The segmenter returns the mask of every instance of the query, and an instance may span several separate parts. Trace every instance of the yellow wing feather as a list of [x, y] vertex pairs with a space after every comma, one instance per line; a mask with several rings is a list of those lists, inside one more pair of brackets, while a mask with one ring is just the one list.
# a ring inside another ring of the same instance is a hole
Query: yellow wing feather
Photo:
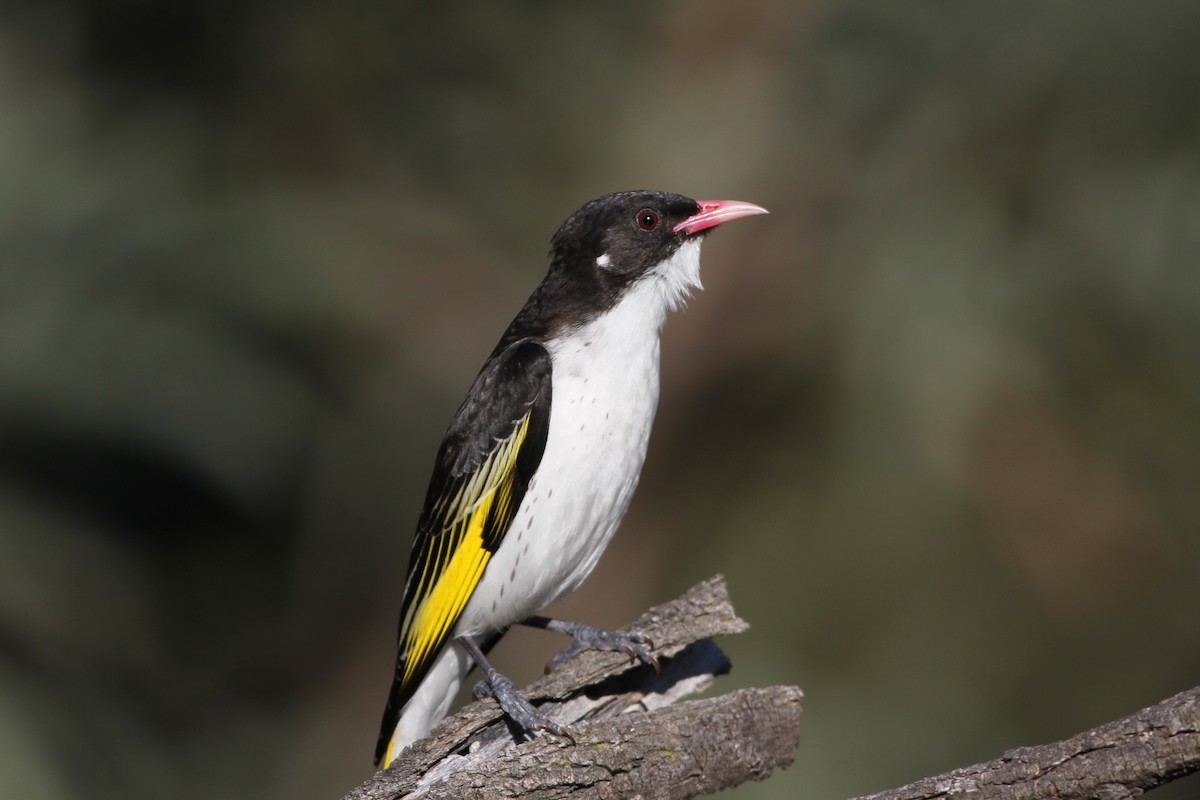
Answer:
[[437, 505], [443, 524], [438, 545], [427, 563], [420, 565], [417, 593], [405, 617], [399, 644], [405, 660], [402, 681], [408, 682], [443, 644], [481, 579], [495, 546], [515, 512], [511, 501], [517, 455], [528, 431], [531, 414], [527, 413], [516, 425], [510, 437], [501, 440], [473, 474], [449, 500], [441, 499]]

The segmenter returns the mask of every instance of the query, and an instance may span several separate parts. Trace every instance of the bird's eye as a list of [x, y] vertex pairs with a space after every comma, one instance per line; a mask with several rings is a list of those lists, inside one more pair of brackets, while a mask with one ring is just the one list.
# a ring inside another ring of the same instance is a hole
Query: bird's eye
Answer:
[[657, 226], [659, 222], [659, 215], [654, 211], [650, 209], [643, 209], [638, 213], [637, 218], [638, 225], [642, 230], [649, 231], [654, 230]]

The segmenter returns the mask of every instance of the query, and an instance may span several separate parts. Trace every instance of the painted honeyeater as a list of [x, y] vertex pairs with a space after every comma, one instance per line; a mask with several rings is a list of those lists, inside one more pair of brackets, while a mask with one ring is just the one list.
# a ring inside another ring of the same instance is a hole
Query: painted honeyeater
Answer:
[[667, 316], [700, 287], [700, 249], [704, 236], [721, 223], [767, 211], [748, 202], [699, 200], [654, 190], [609, 194], [590, 201], [568, 217], [552, 238], [549, 271], [507, 328], [480, 371], [442, 439], [412, 547], [402, 603], [395, 672], [375, 752], [375, 762], [387, 767], [403, 747], [426, 734], [445, 714], [472, 665], [478, 661], [492, 692], [506, 713], [527, 730], [570, 733], [541, 714], [486, 662], [485, 651], [511, 625], [524, 623], [572, 634], [575, 645], [626, 651], [652, 662], [646, 639], [638, 633], [620, 634], [536, 615], [550, 603], [577, 587], [594, 567], [625, 514], [642, 469], [659, 394], [660, 333]]

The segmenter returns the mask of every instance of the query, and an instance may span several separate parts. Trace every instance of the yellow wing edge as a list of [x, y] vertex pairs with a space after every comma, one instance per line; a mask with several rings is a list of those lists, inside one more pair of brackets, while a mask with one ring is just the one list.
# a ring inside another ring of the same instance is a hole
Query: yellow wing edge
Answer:
[[[509, 437], [500, 441], [448, 503], [439, 500], [438, 506], [446, 509], [443, 518], [446, 522], [439, 536], [445, 539], [421, 568], [418, 596], [411, 605], [403, 626], [399, 644], [404, 655], [405, 665], [402, 680], [407, 683], [444, 642], [475, 590], [492, 555], [488, 541], [497, 539], [496, 532], [485, 529], [490, 517], [506, 528], [515, 512], [511, 502], [517, 457], [528, 431], [531, 414], [527, 413], [518, 421]], [[492, 516], [493, 505], [498, 513]]]

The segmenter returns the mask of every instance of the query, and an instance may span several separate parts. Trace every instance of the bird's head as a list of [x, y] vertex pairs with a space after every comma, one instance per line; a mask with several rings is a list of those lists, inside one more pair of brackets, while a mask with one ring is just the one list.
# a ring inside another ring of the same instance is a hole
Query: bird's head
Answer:
[[665, 311], [680, 305], [692, 290], [700, 288], [699, 267], [700, 242], [707, 233], [724, 222], [768, 211], [756, 205], [740, 201], [696, 200], [677, 194], [655, 191], [630, 191], [604, 195], [585, 204], [567, 219], [552, 238], [550, 282], [565, 293], [573, 293], [597, 311], [613, 305], [633, 287], [650, 280], [647, 290], [660, 297]]

